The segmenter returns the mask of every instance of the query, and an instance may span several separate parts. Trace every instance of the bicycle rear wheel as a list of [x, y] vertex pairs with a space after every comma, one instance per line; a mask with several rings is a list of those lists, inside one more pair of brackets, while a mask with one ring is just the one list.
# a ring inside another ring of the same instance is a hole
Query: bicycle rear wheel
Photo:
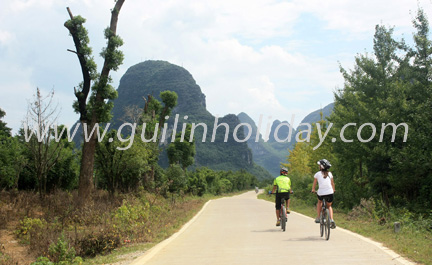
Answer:
[[330, 234], [330, 216], [329, 211], [330, 210], [326, 209], [325, 216], [325, 236], [326, 240], [329, 240]]
[[284, 232], [286, 229], [286, 220], [287, 222], [286, 211], [285, 206], [282, 206], [280, 211], [281, 223], [281, 228]]

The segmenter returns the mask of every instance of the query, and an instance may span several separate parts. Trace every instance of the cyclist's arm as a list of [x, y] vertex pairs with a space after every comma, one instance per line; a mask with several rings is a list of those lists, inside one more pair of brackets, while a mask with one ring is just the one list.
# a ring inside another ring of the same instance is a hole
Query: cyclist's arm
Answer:
[[276, 188], [277, 190], [277, 185], [274, 185], [273, 188], [272, 193], [275, 193]]
[[291, 180], [289, 181], [290, 187], [290, 193], [293, 193]]
[[315, 193], [315, 189], [317, 181], [317, 180], [315, 177], [314, 180], [312, 188], [312, 192]]
[[331, 178], [331, 183], [333, 190], [334, 193], [335, 191], [335, 187], [334, 180], [335, 179]]

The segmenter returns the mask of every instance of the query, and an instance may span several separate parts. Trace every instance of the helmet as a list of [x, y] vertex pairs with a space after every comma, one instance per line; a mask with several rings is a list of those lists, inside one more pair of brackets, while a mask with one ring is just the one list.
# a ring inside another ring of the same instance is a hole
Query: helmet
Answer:
[[317, 164], [321, 166], [323, 166], [321, 167], [325, 170], [328, 170], [331, 166], [330, 162], [329, 161], [325, 159], [322, 159], [318, 161]]
[[284, 172], [288, 173], [288, 169], [284, 167], [280, 169], [280, 173], [282, 174]]

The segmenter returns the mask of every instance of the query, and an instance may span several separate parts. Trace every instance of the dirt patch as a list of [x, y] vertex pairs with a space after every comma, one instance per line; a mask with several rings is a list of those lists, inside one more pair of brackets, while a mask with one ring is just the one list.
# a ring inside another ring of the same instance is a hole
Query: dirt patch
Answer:
[[121, 255], [117, 257], [120, 261], [117, 262], [112, 264], [113, 265], [126, 265], [131, 263], [138, 257], [142, 255], [147, 251], [145, 250], [141, 251], [139, 251], [122, 255]]
[[10, 226], [7, 230], [4, 229], [0, 230], [0, 252], [8, 256], [10, 258], [4, 263], [9, 264], [14, 264], [25, 265], [30, 264], [36, 260], [36, 257], [32, 256], [29, 252], [29, 247], [24, 245], [20, 244], [13, 233], [14, 229], [11, 225], [7, 225]]

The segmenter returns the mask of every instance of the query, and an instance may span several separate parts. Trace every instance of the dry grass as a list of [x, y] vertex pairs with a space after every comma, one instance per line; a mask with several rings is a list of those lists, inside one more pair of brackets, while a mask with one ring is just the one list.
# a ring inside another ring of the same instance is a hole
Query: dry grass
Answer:
[[[88, 258], [109, 253], [113, 250], [124, 246], [161, 241], [177, 230], [200, 209], [207, 199], [198, 197], [185, 197], [174, 200], [169, 199], [142, 191], [135, 194], [120, 194], [111, 199], [105, 191], [98, 191], [93, 193], [91, 198], [84, 207], [78, 207], [76, 191], [71, 193], [60, 191], [53, 194], [47, 195], [42, 201], [37, 194], [30, 192], [0, 192], [0, 228], [14, 235], [26, 250], [17, 254], [34, 260], [40, 256], [50, 256], [53, 260], [57, 254], [51, 254], [48, 247], [58, 242], [59, 237], [63, 234], [69, 248], [73, 247], [77, 255]], [[3, 243], [4, 251], [0, 253], [0, 264], [17, 264], [11, 256], [5, 254], [12, 245]]]

